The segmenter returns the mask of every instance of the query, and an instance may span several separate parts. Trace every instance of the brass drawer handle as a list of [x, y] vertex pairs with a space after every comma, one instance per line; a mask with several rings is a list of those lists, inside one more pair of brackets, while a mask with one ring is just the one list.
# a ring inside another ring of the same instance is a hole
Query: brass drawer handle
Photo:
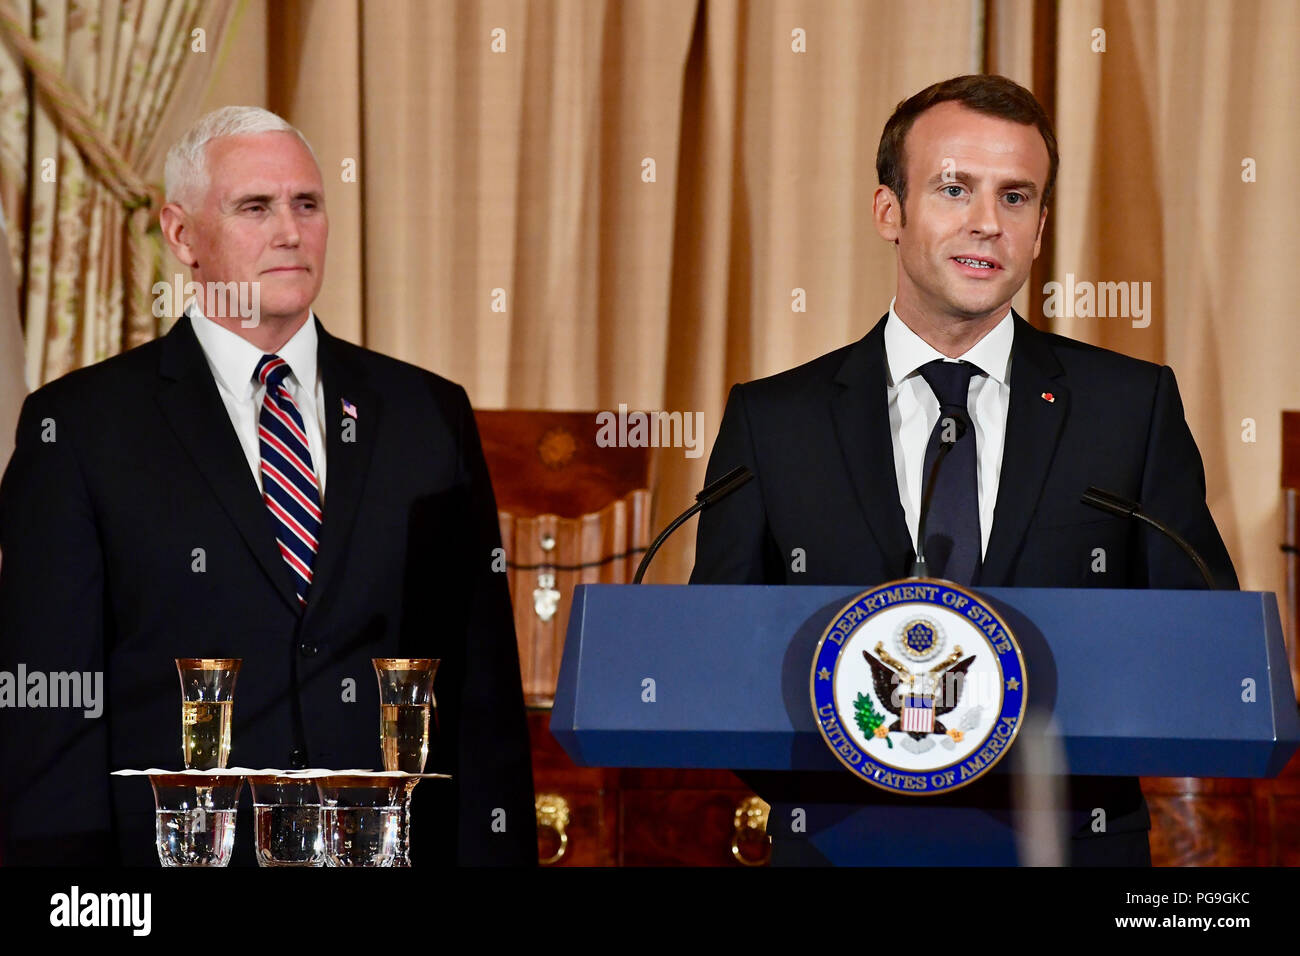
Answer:
[[[771, 806], [757, 796], [749, 796], [738, 803], [734, 815], [733, 838], [731, 844], [731, 854], [741, 865], [754, 867], [768, 865], [771, 855], [771, 843], [765, 831]], [[748, 855], [741, 848], [742, 843], [750, 844], [758, 843], [764, 847], [762, 855], [756, 858]]]
[[559, 840], [559, 848], [552, 856], [538, 860], [540, 865], [556, 865], [567, 853], [568, 839], [566, 830], [570, 817], [568, 802], [561, 795], [548, 793], [538, 795], [535, 801], [536, 823], [539, 831], [549, 829], [557, 835]]

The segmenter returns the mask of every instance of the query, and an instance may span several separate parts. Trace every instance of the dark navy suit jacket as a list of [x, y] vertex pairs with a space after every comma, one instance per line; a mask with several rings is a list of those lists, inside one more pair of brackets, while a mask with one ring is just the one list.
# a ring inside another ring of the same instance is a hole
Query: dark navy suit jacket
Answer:
[[[505, 576], [491, 571], [499, 544], [498, 514], [465, 390], [437, 375], [334, 338], [318, 326], [318, 357], [325, 390], [328, 474], [321, 539], [306, 611], [300, 614], [288, 569], [278, 552], [269, 516], [188, 318], [182, 318], [165, 337], [54, 381], [28, 397], [21, 413], [16, 449], [0, 489], [0, 670], [104, 671], [107, 705], [100, 719], [86, 719], [80, 710], [0, 709], [0, 858], [6, 862], [155, 863], [152, 796], [143, 778], [108, 778], [113, 768], [181, 767], [179, 685], [175, 657], [242, 657], [234, 704], [231, 766], [368, 768], [381, 766], [377, 686], [372, 656], [440, 657], [436, 682], [437, 728], [427, 769], [452, 773], [454, 782], [424, 780], [415, 792], [411, 853], [415, 862], [526, 863], [536, 861], [531, 763], [510, 600]], [[236, 858], [249, 863], [250, 814], [239, 819]], [[356, 413], [350, 433], [344, 426], [343, 401]]]
[[[1140, 524], [1104, 514], [1080, 503], [1080, 496], [1091, 484], [1141, 502], [1147, 512], [1179, 530], [1204, 557], [1220, 587], [1237, 588], [1237, 577], [1207, 506], [1202, 461], [1187, 425], [1172, 370], [1035, 329], [1016, 315], [1010, 371], [1010, 402], [994, 520], [978, 583], [987, 587], [1204, 588], [1195, 566], [1174, 544]], [[887, 372], [882, 319], [862, 340], [791, 370], [732, 388], [708, 468], [707, 481], [745, 464], [757, 477], [701, 516], [692, 583], [814, 584], [865, 587], [907, 576], [914, 554], [898, 492], [887, 402]], [[1105, 862], [1105, 839], [1091, 832], [1092, 809], [1106, 808], [1110, 836], [1149, 829], [1149, 817], [1136, 778], [1071, 777], [1068, 787], [1078, 859]], [[827, 777], [757, 774], [749, 779], [768, 799], [879, 803], [897, 799], [842, 774]], [[1001, 809], [1008, 805], [1007, 778], [990, 776], [942, 800]], [[803, 570], [793, 570], [795, 548], [803, 550]], [[1104, 550], [1105, 573], [1094, 571], [1099, 548]]]

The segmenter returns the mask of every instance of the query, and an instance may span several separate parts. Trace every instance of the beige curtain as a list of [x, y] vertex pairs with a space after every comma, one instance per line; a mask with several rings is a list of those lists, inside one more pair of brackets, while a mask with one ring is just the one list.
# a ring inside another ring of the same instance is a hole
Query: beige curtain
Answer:
[[[895, 102], [936, 79], [987, 67], [1034, 86], [1036, 76], [1056, 77], [1039, 95], [1054, 100], [1062, 157], [1047, 279], [1151, 283], [1151, 321], [1043, 316], [1030, 289], [1017, 302], [1038, 324], [1174, 367], [1207, 468], [1211, 505], [1247, 588], [1281, 590], [1278, 412], [1300, 404], [1289, 360], [1296, 335], [1283, 285], [1300, 231], [1281, 179], [1299, 135], [1289, 117], [1300, 84], [1293, 50], [1299, 6], [1290, 0], [1088, 0], [1056, 5], [1038, 0], [923, 2], [749, 0], [245, 0], [202, 109], [237, 101], [266, 104], [303, 128], [322, 160], [332, 227], [326, 284], [317, 308], [331, 330], [461, 381], [479, 407], [668, 409], [704, 413], [702, 456], [660, 452], [656, 524], [685, 504], [698, 484], [729, 384], [785, 368], [857, 338], [885, 309], [894, 285], [893, 257], [868, 223], [878, 133]], [[0, 69], [0, 160], [11, 165], [9, 130], [25, 130], [13, 84]], [[654, 578], [682, 581], [692, 560], [690, 528], [661, 557]], [[1242, 181], [1247, 159], [1256, 181]]]
[[1061, 5], [1058, 41], [1061, 165], [1055, 221], [1055, 280], [1150, 283], [1152, 308], [1148, 317], [1060, 318], [1055, 327], [1064, 334], [1172, 366], [1177, 376], [1189, 423], [1205, 460], [1210, 504], [1245, 588], [1285, 593], [1280, 489], [1281, 409], [1300, 408], [1300, 325], [1296, 321], [1293, 256], [1300, 247], [1300, 220], [1288, 180], [1300, 143], [1294, 105], [1300, 93], [1300, 5], [1291, 0], [1086, 0]]
[[6, 253], [7, 231], [2, 215], [0, 215], [0, 475], [13, 451], [18, 414], [23, 400], [27, 393], [22, 357], [22, 335], [19, 320], [17, 292], [9, 257]]
[[106, 0], [90, 4], [69, 0], [5, 1], [0, 12], [6, 24], [0, 59], [0, 109], [4, 143], [0, 156], [0, 200], [15, 228], [14, 258], [21, 281], [28, 380], [37, 385], [155, 336], [159, 326], [150, 309], [158, 241], [146, 234], [151, 219], [156, 225], [158, 148], [157, 131], [168, 110], [177, 108], [177, 89], [190, 91], [185, 99], [194, 100], [215, 55], [230, 8], [231, 0]]
[[[695, 458], [682, 448], [660, 452], [657, 521], [693, 500], [730, 384], [797, 364], [860, 336], [887, 307], [893, 283], [893, 254], [868, 225], [877, 140], [891, 108], [915, 88], [980, 67], [979, 5], [968, 2], [739, 2], [735, 0], [381, 0], [360, 5], [292, 0], [266, 7], [267, 47], [249, 41], [242, 69], [232, 62], [215, 84], [242, 83], [259, 55], [272, 65], [266, 100], [306, 132], [322, 162], [331, 217], [330, 260], [318, 310], [331, 329], [464, 383], [477, 406], [564, 409], [649, 409], [704, 413]], [[687, 529], [659, 556], [652, 579], [683, 581], [693, 558], [692, 528]], [[343, 179], [348, 158], [360, 158], [358, 182]]]

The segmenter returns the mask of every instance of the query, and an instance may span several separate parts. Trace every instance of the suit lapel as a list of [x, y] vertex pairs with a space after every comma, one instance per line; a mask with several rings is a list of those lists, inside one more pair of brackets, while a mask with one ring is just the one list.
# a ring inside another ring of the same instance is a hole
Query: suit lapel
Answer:
[[284, 601], [297, 611], [298, 605], [289, 570], [277, 548], [270, 518], [205, 358], [187, 316], [182, 316], [164, 340], [160, 368], [162, 384], [157, 398], [165, 418], [182, 445]]
[[324, 420], [327, 468], [321, 534], [303, 623], [312, 616], [328, 589], [337, 584], [362, 495], [378, 432], [382, 407], [378, 395], [367, 382], [364, 370], [350, 360], [340, 342], [325, 331], [318, 321], [318, 361], [324, 384], [325, 399]]
[[834, 380], [831, 410], [839, 444], [859, 505], [883, 555], [890, 574], [905, 575], [913, 550], [898, 492], [888, 409], [886, 363], [883, 332], [887, 316], [852, 348]]
[[1003, 585], [1035, 511], [1069, 408], [1070, 397], [1061, 365], [1051, 350], [1046, 336], [1016, 314], [1010, 378], [1010, 396], [1003, 456], [994, 519], [979, 582], [986, 587]]

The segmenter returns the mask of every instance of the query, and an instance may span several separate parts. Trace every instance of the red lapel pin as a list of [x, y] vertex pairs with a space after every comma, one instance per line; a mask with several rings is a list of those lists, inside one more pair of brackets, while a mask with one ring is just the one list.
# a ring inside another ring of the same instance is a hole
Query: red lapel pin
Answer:
[[1055, 397], [1053, 393], [1049, 392], [1045, 392], [1041, 394], [1042, 399], [1050, 403], [1055, 403]]

